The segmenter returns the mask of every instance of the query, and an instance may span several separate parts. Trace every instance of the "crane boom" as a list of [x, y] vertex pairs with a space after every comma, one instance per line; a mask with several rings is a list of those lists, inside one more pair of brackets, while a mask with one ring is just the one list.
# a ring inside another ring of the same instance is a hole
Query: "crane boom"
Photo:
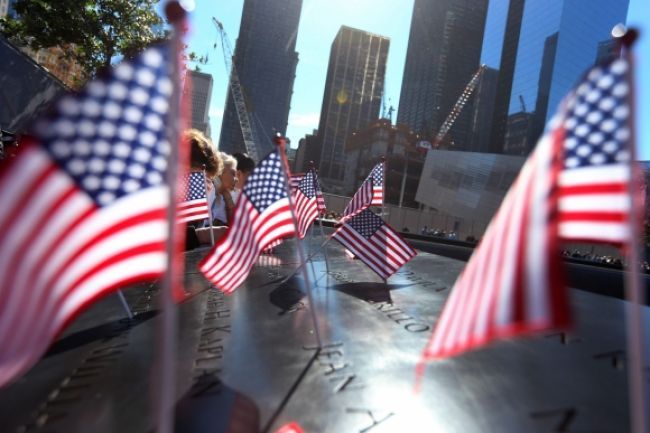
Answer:
[[478, 83], [480, 77], [486, 68], [486, 64], [482, 64], [472, 77], [465, 88], [459, 98], [454, 105], [451, 111], [440, 128], [434, 140], [433, 147], [437, 148], [453, 125], [460, 114], [463, 108], [474, 91]]
[[237, 114], [241, 129], [246, 150], [248, 154], [256, 163], [260, 160], [255, 142], [250, 120], [246, 106], [244, 97], [240, 81], [234, 63], [232, 62], [233, 54], [232, 48], [222, 23], [213, 17], [212, 19], [219, 31], [226, 70], [230, 72], [229, 86]]

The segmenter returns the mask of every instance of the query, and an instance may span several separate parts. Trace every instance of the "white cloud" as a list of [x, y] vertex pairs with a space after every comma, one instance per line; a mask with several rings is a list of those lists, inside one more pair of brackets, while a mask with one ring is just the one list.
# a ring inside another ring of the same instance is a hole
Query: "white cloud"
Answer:
[[317, 113], [302, 113], [294, 114], [290, 115], [289, 122], [288, 122], [290, 127], [308, 127], [317, 128], [319, 121], [320, 113], [316, 112]]

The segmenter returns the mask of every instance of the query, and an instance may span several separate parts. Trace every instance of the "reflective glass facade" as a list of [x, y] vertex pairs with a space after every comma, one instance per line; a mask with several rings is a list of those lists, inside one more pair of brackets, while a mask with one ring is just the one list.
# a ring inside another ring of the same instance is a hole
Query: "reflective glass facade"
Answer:
[[329, 62], [319, 126], [319, 134], [320, 156], [317, 161], [325, 185], [332, 187], [343, 181], [345, 173], [345, 143], [353, 131], [367, 127], [370, 123], [378, 118], [384, 86], [384, 82], [389, 45], [389, 38], [342, 25], [332, 45]]
[[[480, 64], [480, 55], [488, 4], [487, 0], [415, 0], [400, 97], [397, 122], [408, 126], [415, 131], [430, 139], [436, 134]], [[471, 110], [463, 110], [448, 133], [446, 138], [458, 149], [467, 149], [471, 138]]]
[[[245, 0], [242, 15], [239, 36], [236, 43], [233, 64], [237, 69], [250, 115], [251, 125], [262, 156], [273, 148], [272, 138], [277, 131], [285, 136], [298, 57], [295, 47], [302, 4], [302, 0]], [[245, 151], [240, 125], [230, 92], [229, 91], [224, 114], [219, 146], [220, 150], [230, 153]]]
[[[503, 43], [500, 72], [491, 143], [491, 151], [522, 155], [530, 152], [543, 130], [545, 124], [550, 118], [563, 98], [580, 78], [584, 71], [607, 55], [607, 42], [611, 37], [611, 29], [618, 23], [625, 22], [629, 0], [511, 0]], [[512, 43], [516, 38], [516, 50]]]

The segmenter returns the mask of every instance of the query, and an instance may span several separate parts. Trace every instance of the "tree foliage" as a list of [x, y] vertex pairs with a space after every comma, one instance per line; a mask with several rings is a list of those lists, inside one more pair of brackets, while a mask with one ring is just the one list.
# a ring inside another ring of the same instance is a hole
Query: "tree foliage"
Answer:
[[88, 76], [93, 76], [101, 68], [109, 66], [112, 60], [119, 56], [130, 57], [152, 42], [163, 39], [167, 36], [162, 28], [163, 20], [155, 11], [156, 0], [16, 0], [14, 7], [18, 18], [0, 19], [0, 33], [19, 44], [36, 49], [58, 46], [64, 50], [66, 56], [80, 64]]

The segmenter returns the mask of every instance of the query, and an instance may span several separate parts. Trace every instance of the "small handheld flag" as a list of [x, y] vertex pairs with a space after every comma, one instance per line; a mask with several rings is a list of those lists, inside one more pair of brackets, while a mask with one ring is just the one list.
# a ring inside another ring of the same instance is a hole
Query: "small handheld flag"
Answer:
[[233, 217], [233, 222], [225, 236], [221, 238], [199, 265], [201, 271], [217, 288], [226, 293], [231, 293], [244, 281], [262, 251], [270, 244], [278, 239], [290, 236], [296, 233], [285, 185], [285, 174], [279, 153], [276, 149], [261, 161], [250, 176], [238, 200]]
[[386, 279], [398, 270], [411, 259], [416, 256], [417, 252], [394, 230], [378, 216], [367, 208], [348, 220], [334, 233], [333, 237], [355, 256], [361, 260], [382, 278]]
[[36, 126], [36, 136], [26, 140], [22, 150], [16, 158], [0, 165], [0, 189], [3, 193], [3, 205], [0, 210], [0, 320], [0, 386], [5, 385], [34, 364], [64, 327], [92, 302], [126, 284], [156, 278], [165, 271], [167, 256], [165, 244], [168, 233], [166, 210], [169, 205], [168, 189], [164, 181], [170, 149], [165, 127], [173, 87], [168, 63], [169, 49], [161, 46], [148, 49], [131, 61], [120, 63], [104, 77], [91, 81], [79, 94], [65, 96], [57, 102], [50, 117], [42, 119]]
[[317, 196], [317, 189], [318, 187], [315, 169], [311, 169], [305, 173], [293, 194], [296, 216], [298, 223], [298, 232], [300, 240], [304, 238], [308, 229], [318, 215], [319, 211]]
[[616, 243], [623, 242], [628, 234], [627, 213], [631, 210], [627, 190], [630, 177], [627, 119], [629, 112], [627, 97], [629, 89], [625, 79], [628, 66], [625, 60], [619, 59], [607, 65], [594, 67], [565, 101], [504, 199], [483, 238], [452, 290], [424, 353], [424, 360], [449, 356], [482, 346], [496, 339], [567, 326], [570, 322], [567, 294], [563, 277], [558, 245], [560, 240], [587, 240]]
[[178, 205], [178, 223], [182, 223], [205, 219], [210, 217], [210, 211], [208, 205], [205, 176], [204, 172], [190, 172], [180, 180], [180, 187], [179, 196], [183, 199]]
[[345, 208], [343, 213], [342, 222], [366, 209], [371, 206], [383, 206], [384, 198], [384, 184], [385, 160], [375, 165], [368, 176], [352, 198], [350, 202]]

